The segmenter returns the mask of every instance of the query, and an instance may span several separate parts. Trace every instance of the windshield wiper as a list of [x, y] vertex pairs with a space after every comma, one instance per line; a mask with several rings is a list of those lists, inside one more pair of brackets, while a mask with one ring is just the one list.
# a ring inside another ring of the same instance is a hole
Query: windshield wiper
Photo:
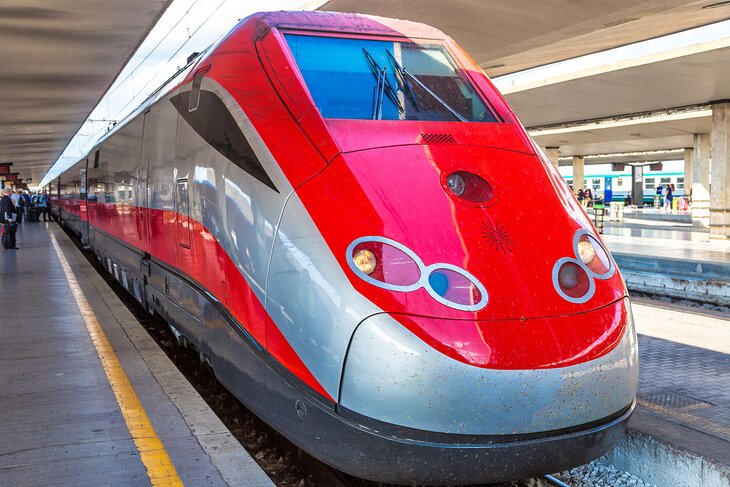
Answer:
[[392, 63], [396, 66], [396, 70], [402, 79], [404, 87], [406, 87], [415, 103], [415, 96], [405, 77], [408, 76], [442, 105], [455, 117], [462, 122], [466, 122], [467, 120], [457, 112], [435, 93], [422, 82], [413, 74], [408, 71], [405, 66], [401, 66], [392, 54], [386, 49]]
[[376, 85], [373, 100], [373, 109], [372, 120], [382, 119], [382, 107], [384, 99], [383, 94], [387, 96], [400, 112], [404, 112], [404, 109], [398, 98], [396, 91], [386, 76], [387, 68], [385, 67], [381, 68], [375, 60], [365, 48], [362, 49], [372, 73], [376, 81]]
[[396, 74], [396, 79], [399, 84], [402, 88], [403, 92], [409, 95], [416, 111], [420, 111], [416, 97], [410, 84], [405, 76], [403, 72], [403, 68], [392, 53], [386, 48], [386, 52], [390, 60]]

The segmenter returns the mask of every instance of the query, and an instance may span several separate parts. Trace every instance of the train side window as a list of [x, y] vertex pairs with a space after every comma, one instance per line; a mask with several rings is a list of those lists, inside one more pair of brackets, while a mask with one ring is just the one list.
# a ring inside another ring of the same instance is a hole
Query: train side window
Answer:
[[200, 94], [202, 82], [205, 72], [201, 72], [194, 77], [190, 94], [188, 110], [190, 112], [194, 111], [198, 108], [200, 100]]
[[655, 178], [645, 178], [645, 189], [654, 189], [655, 187]]

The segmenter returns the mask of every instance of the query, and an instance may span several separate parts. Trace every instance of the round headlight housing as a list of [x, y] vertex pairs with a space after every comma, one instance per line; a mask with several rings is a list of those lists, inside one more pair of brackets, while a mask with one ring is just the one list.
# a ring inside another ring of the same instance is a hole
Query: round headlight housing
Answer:
[[457, 171], [450, 174], [446, 177], [446, 186], [451, 193], [467, 203], [479, 205], [487, 204], [494, 196], [492, 188], [488, 182], [479, 175], [466, 171]]
[[560, 265], [558, 272], [557, 279], [560, 291], [572, 300], [581, 300], [587, 296], [591, 290], [592, 281], [582, 266], [574, 261], [567, 260]]

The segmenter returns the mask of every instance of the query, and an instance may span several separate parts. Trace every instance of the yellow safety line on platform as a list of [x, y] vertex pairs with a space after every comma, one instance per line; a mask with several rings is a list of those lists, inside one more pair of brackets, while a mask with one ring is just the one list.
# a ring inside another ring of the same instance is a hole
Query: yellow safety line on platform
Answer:
[[153, 486], [182, 486], [183, 484], [162, 443], [151, 424], [147, 415], [117, 357], [110, 343], [80, 287], [68, 262], [50, 228], [49, 233], [53, 246], [65, 273], [66, 279], [85, 323], [133, 440], [140, 454], [140, 458], [146, 469], [150, 481]]

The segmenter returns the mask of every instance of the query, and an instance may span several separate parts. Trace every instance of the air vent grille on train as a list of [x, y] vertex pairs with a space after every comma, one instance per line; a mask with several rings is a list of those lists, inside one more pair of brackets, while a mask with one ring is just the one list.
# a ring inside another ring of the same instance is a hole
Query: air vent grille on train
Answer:
[[449, 134], [430, 133], [426, 134], [422, 133], [420, 136], [420, 142], [427, 144], [455, 144], [456, 140], [453, 135]]

